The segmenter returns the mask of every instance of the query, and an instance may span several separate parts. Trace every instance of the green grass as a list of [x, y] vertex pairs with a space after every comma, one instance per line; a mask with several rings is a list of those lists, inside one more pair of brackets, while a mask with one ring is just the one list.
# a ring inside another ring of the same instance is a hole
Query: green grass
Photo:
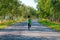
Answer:
[[0, 25], [0, 29], [8, 27], [5, 25]]
[[40, 23], [46, 26], [55, 30], [60, 31], [60, 24], [55, 23], [45, 20], [39, 20], [39, 24]]
[[9, 25], [11, 25], [15, 22], [9, 21], [5, 22], [0, 24], [0, 30], [1, 28], [5, 28]]
[[20, 18], [15, 21], [13, 20], [7, 20], [6, 22], [0, 23], [0, 28], [5, 28], [9, 25], [12, 25], [17, 22], [21, 22], [25, 20], [24, 18]]

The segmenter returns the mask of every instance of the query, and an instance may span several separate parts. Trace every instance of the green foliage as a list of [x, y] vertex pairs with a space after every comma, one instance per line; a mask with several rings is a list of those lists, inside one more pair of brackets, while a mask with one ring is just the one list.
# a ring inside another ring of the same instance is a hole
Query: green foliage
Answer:
[[45, 1], [41, 0], [37, 0], [38, 6], [37, 4], [38, 12], [36, 13], [40, 13], [37, 15], [41, 15], [38, 17], [40, 17], [54, 21], [56, 21], [60, 22], [60, 15], [59, 17], [60, 13], [60, 0], [43, 0]]
[[11, 18], [17, 14], [14, 12], [18, 12], [15, 10], [18, 9], [18, 8], [20, 4], [19, 5], [18, 0], [0, 0], [0, 14], [1, 18], [2, 16], [6, 17], [4, 16], [9, 16]]
[[[15, 16], [15, 18], [17, 18], [23, 16], [21, 17], [27, 18], [28, 15], [35, 15], [36, 14], [36, 10], [34, 8], [27, 6], [23, 4], [21, 4], [21, 2], [17, 0], [0, 0], [0, 15], [3, 19], [4, 18], [7, 16], [9, 16], [9, 21], [10, 19], [13, 20]], [[4, 16], [5, 17], [3, 17], [3, 16]]]

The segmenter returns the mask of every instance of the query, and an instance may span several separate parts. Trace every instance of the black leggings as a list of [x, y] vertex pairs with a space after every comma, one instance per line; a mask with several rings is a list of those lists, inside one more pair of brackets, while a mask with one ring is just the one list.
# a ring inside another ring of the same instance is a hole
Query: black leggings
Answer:
[[32, 27], [31, 26], [31, 24], [28, 24], [28, 28]]

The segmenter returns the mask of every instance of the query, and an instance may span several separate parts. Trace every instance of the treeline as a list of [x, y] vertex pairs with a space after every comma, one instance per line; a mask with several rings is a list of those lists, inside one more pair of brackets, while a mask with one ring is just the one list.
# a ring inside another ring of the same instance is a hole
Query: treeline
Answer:
[[37, 13], [40, 18], [42, 18], [47, 19], [51, 21], [60, 22], [60, 0], [34, 0], [36, 1], [38, 5], [37, 6], [38, 10]]
[[14, 20], [21, 17], [26, 18], [27, 18], [28, 15], [35, 16], [36, 16], [36, 10], [33, 8], [25, 5], [20, 2], [22, 1], [16, 0], [0, 0], [0, 19], [3, 18], [1, 19], [13, 20]]

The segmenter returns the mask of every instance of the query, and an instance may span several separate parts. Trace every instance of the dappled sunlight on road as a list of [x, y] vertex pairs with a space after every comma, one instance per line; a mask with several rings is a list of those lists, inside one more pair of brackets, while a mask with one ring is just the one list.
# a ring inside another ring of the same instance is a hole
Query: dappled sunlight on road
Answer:
[[48, 27], [41, 25], [43, 24], [40, 24], [36, 21], [32, 21], [32, 25], [29, 31], [28, 29], [27, 22], [17, 23], [13, 25], [9, 26], [8, 27], [4, 29], [0, 29], [0, 39], [3, 40], [9, 40], [7, 39], [16, 40], [59, 40], [60, 38], [60, 33], [55, 30], [54, 30], [50, 28], [46, 28]]

